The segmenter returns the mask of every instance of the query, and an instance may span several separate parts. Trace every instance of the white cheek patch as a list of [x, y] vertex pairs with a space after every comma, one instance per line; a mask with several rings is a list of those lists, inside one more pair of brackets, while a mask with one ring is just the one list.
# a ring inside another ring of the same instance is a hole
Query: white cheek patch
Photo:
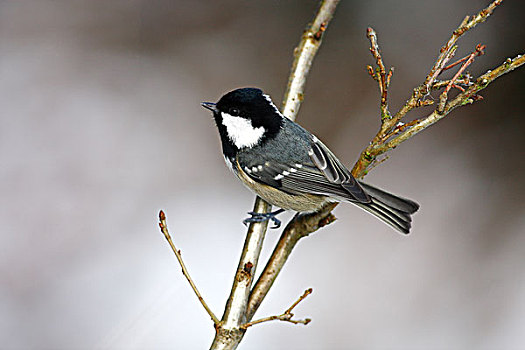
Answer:
[[264, 127], [260, 127], [254, 128], [250, 120], [240, 117], [231, 115], [227, 113], [221, 113], [222, 117], [222, 122], [225, 127], [227, 131], [228, 137], [234, 144], [239, 149], [246, 147], [250, 147], [255, 145], [259, 142], [263, 135], [265, 131]]

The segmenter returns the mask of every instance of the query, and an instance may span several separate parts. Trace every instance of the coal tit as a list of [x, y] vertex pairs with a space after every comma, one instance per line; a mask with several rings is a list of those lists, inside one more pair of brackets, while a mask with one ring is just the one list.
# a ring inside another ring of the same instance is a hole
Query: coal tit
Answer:
[[221, 139], [224, 158], [227, 165], [240, 180], [251, 190], [269, 203], [282, 209], [269, 214], [249, 213], [253, 216], [244, 222], [254, 222], [272, 219], [278, 226], [279, 222], [274, 215], [287, 209], [299, 212], [316, 212], [329, 202], [349, 202], [367, 211], [400, 232], [407, 234], [411, 227], [411, 215], [418, 210], [419, 205], [413, 201], [399, 197], [364, 183], [355, 179], [348, 170], [326, 146], [315, 136], [297, 124], [282, 115], [269, 97], [258, 88], [241, 88], [230, 92], [221, 97], [217, 103], [203, 102], [202, 106], [212, 111]]

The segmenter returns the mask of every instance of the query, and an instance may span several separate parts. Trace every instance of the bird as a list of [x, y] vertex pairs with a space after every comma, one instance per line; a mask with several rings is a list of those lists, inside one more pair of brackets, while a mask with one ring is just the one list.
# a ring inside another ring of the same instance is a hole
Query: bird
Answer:
[[227, 166], [246, 187], [272, 205], [281, 209], [268, 213], [248, 212], [251, 216], [243, 221], [245, 224], [270, 220], [275, 224], [274, 229], [281, 225], [276, 215], [286, 210], [292, 210], [301, 214], [317, 212], [327, 204], [335, 202], [347, 202], [355, 205], [371, 214], [401, 233], [408, 234], [411, 228], [412, 216], [420, 207], [416, 202], [398, 196], [357, 180], [328, 147], [314, 135], [293, 121], [283, 116], [270, 97], [258, 88], [247, 87], [236, 89], [225, 94], [215, 103], [202, 101], [201, 105], [212, 112], [220, 137], [224, 159]]

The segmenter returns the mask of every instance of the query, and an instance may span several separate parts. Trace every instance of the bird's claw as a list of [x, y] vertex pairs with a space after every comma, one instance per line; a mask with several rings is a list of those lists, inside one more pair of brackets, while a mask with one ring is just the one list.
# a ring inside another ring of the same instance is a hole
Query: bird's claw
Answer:
[[251, 217], [244, 219], [243, 222], [244, 225], [249, 225], [247, 224], [257, 222], [262, 222], [270, 220], [275, 224], [270, 228], [274, 229], [278, 229], [281, 225], [281, 221], [274, 216], [281, 212], [282, 211], [277, 211], [279, 212], [262, 213], [250, 212], [247, 213], [252, 216]]

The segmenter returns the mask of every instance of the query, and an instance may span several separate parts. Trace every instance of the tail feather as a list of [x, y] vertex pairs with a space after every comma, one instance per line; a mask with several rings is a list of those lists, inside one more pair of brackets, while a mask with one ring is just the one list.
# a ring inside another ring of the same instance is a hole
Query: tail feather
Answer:
[[395, 229], [405, 234], [409, 233], [411, 226], [411, 215], [415, 213], [419, 208], [419, 205], [413, 201], [399, 197], [369, 185], [362, 182], [359, 182], [362, 187], [372, 199], [370, 203], [354, 203], [386, 223]]

